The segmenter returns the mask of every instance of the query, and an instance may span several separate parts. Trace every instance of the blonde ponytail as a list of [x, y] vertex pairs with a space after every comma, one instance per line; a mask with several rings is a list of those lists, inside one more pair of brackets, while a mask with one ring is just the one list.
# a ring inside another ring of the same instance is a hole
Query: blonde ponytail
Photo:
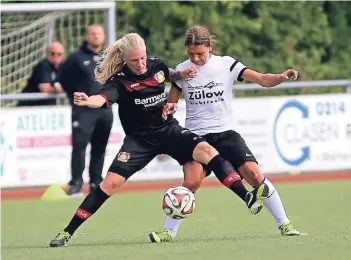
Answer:
[[123, 65], [123, 58], [120, 50], [118, 46], [118, 41], [115, 42], [115, 43], [108, 46], [103, 52], [97, 67], [95, 70], [95, 76], [96, 80], [102, 84], [106, 82], [108, 78], [118, 71], [122, 69]]
[[103, 52], [97, 67], [95, 70], [95, 77], [97, 81], [103, 84], [114, 74], [122, 69], [124, 65], [124, 57], [127, 52], [132, 49], [139, 47], [145, 47], [145, 43], [142, 37], [136, 33], [130, 33], [123, 36], [123, 37], [107, 47]]

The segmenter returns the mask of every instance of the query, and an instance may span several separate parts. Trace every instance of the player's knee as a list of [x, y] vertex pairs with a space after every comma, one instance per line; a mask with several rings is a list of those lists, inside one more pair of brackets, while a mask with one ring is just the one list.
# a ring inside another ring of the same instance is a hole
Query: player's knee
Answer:
[[117, 192], [122, 185], [124, 184], [125, 180], [125, 178], [115, 173], [109, 172], [103, 181], [101, 182], [100, 187], [106, 194], [110, 196]]
[[192, 161], [185, 164], [183, 168], [184, 173], [184, 177], [183, 186], [188, 188], [189, 189], [194, 193], [198, 190], [200, 186], [202, 181], [206, 176], [206, 172], [201, 164], [197, 163], [199, 162]]
[[184, 181], [182, 185], [183, 186], [187, 188], [193, 192], [194, 193], [200, 188], [202, 180], [200, 179], [188, 179], [184, 180]]
[[255, 162], [246, 162], [241, 166], [239, 167], [239, 171], [240, 173], [249, 184], [254, 187], [258, 185], [264, 181], [264, 176], [262, 172], [260, 170]]
[[200, 142], [195, 148], [193, 152], [193, 156], [194, 160], [207, 164], [212, 158], [218, 154], [217, 150], [208, 143], [206, 142]]
[[198, 144], [195, 149], [198, 148], [198, 152], [201, 153], [205, 154], [209, 156], [214, 156], [218, 153], [214, 147], [212, 146], [207, 142], [202, 142]]

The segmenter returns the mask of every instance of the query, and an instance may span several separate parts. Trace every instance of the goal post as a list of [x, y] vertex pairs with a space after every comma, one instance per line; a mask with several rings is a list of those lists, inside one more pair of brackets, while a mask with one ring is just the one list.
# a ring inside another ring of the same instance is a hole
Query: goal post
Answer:
[[[84, 39], [86, 27], [91, 24], [100, 24], [104, 25], [106, 31], [108, 43], [113, 43], [116, 39], [116, 13], [114, 1], [91, 1], [87, 2], [63, 2], [41, 3], [5, 3], [0, 5], [1, 17], [1, 94], [11, 94], [20, 92], [29, 76], [34, 66], [45, 56], [47, 46], [52, 42], [58, 40], [64, 44], [66, 51], [66, 56], [78, 48]], [[7, 103], [0, 106], [10, 106], [13, 102], [6, 102]]]
[[76, 11], [80, 12], [85, 11], [105, 11], [104, 17], [106, 15], [105, 25], [107, 29], [108, 42], [113, 43], [116, 38], [116, 27], [115, 4], [113, 1], [97, 1], [95, 2], [64, 2], [42, 3], [30, 3], [8, 4], [4, 3], [0, 5], [1, 13], [5, 15], [9, 13], [27, 13], [50, 12], [69, 12]]

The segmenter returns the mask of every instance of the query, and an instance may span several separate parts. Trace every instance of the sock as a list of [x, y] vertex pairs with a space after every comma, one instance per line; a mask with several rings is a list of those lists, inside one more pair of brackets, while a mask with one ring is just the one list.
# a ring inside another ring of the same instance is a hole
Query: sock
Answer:
[[82, 224], [102, 206], [102, 204], [111, 196], [109, 196], [101, 190], [100, 186], [93, 191], [93, 192], [89, 193], [77, 210], [75, 214], [68, 225], [64, 230], [64, 231], [69, 233], [72, 236], [74, 232], [78, 229], [78, 227]]
[[246, 197], [247, 192], [248, 192], [246, 188], [243, 184], [241, 180], [241, 178], [239, 174], [235, 172], [231, 173], [222, 181], [223, 185], [224, 185], [232, 191], [237, 195], [246, 203], [245, 197]]
[[221, 182], [224, 185], [236, 194], [244, 201], [245, 201], [245, 197], [248, 191], [242, 183], [240, 175], [236, 173], [233, 167], [229, 162], [225, 160], [218, 154], [213, 158], [211, 160], [208, 164], [208, 167], [213, 170], [216, 176]]
[[269, 193], [268, 198], [264, 201], [264, 205], [270, 212], [274, 218], [276, 222], [277, 227], [281, 226], [281, 225], [289, 223], [290, 221], [286, 214], [284, 207], [278, 192], [275, 188], [273, 184], [266, 178], [263, 182], [264, 183], [269, 187]]
[[167, 216], [165, 226], [164, 224], [164, 229], [167, 230], [171, 232], [173, 237], [176, 237], [178, 230], [180, 226], [183, 221], [183, 219], [179, 219], [179, 220], [171, 218]]

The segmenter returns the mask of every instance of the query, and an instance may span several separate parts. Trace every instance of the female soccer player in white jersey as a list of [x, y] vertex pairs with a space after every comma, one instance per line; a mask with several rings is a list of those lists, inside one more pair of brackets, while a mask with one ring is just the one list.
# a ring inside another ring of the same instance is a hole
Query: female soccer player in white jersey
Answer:
[[[213, 54], [213, 49], [215, 42], [214, 36], [205, 28], [201, 26], [194, 26], [185, 33], [185, 45], [189, 59], [179, 64], [175, 69], [181, 71], [193, 65], [197, 73], [195, 78], [187, 80], [180, 80], [173, 83], [169, 94], [168, 103], [164, 109], [164, 117], [175, 112], [177, 103], [182, 93], [186, 102], [186, 118], [185, 127], [206, 139], [208, 143], [215, 147], [223, 158], [230, 162], [238, 172], [253, 188], [263, 183], [269, 187], [269, 197], [264, 201], [264, 205], [270, 212], [275, 219], [276, 223], [282, 235], [287, 236], [299, 235], [299, 231], [294, 228], [286, 214], [283, 204], [279, 195], [273, 184], [263, 175], [258, 166], [254, 156], [238, 133], [232, 130], [232, 98], [233, 82], [245, 80], [257, 83], [263, 87], [274, 87], [288, 80], [296, 80], [298, 74], [297, 70], [289, 69], [280, 74], [263, 74], [247, 68], [240, 62], [229, 56], [218, 56]], [[184, 185], [194, 192], [200, 187], [201, 182], [211, 170], [192, 160], [184, 165]], [[149, 236], [152, 242], [164, 242], [171, 241], [176, 235], [182, 221], [167, 217], [163, 232], [152, 232]], [[247, 194], [246, 203], [249, 204], [251, 193]]]

